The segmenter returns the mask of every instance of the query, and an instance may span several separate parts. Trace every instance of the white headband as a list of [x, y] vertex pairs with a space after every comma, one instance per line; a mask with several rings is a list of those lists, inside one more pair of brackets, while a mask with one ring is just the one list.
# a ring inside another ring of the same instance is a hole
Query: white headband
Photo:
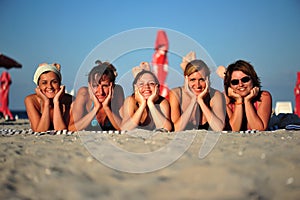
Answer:
[[38, 84], [38, 82], [40, 75], [44, 73], [45, 72], [51, 71], [55, 73], [55, 75], [56, 73], [61, 82], [61, 75], [60, 70], [57, 69], [54, 65], [50, 64], [42, 64], [44, 65], [39, 66], [36, 71], [34, 75], [33, 81], [37, 86]]

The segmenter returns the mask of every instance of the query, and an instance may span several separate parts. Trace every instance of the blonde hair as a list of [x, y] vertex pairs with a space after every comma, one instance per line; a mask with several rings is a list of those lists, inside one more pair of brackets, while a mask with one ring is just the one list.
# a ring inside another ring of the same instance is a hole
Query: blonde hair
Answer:
[[204, 61], [196, 59], [197, 60], [192, 60], [192, 61], [188, 63], [184, 71], [184, 76], [188, 76], [195, 72], [202, 71], [200, 70], [204, 69], [206, 76], [210, 77], [210, 70]]

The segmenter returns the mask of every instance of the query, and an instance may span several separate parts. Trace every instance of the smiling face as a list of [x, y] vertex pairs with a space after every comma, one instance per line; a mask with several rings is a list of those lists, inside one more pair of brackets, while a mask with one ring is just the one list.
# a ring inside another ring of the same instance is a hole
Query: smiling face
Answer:
[[141, 95], [146, 99], [148, 99], [151, 94], [155, 93], [155, 88], [157, 84], [154, 77], [150, 74], [148, 73], [144, 73], [139, 79], [135, 85], [138, 89]]
[[203, 92], [206, 86], [206, 81], [205, 83], [206, 76], [204, 71], [203, 69], [199, 71], [197, 71], [188, 76], [188, 84], [190, 89], [196, 96]]
[[105, 75], [104, 74], [101, 78], [98, 74], [95, 74], [95, 77], [93, 83], [91, 83], [92, 89], [92, 91], [99, 101], [101, 103], [103, 103], [108, 95], [109, 93], [109, 89], [111, 82], [107, 76]]
[[[243, 97], [247, 96], [250, 92], [253, 87], [253, 83], [251, 79], [246, 78], [244, 77], [249, 77], [248, 75], [241, 71], [233, 71], [231, 78], [231, 82], [230, 86], [234, 91], [236, 93], [242, 96]], [[237, 83], [238, 80], [238, 84], [236, 84]], [[231, 83], [235, 83], [233, 84]]]
[[54, 98], [56, 94], [57, 94], [60, 89], [60, 81], [58, 77], [54, 72], [50, 71], [51, 72], [47, 72], [40, 75], [38, 85], [42, 93], [49, 98]]

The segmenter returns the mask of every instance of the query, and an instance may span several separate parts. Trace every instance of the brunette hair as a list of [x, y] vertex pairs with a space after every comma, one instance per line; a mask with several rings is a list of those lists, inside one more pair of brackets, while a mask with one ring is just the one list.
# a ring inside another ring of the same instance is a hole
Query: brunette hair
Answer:
[[250, 77], [253, 83], [253, 87], [259, 87], [260, 90], [261, 88], [261, 83], [260, 79], [255, 71], [253, 66], [248, 62], [243, 60], [239, 60], [234, 63], [230, 64], [227, 68], [224, 79], [224, 87], [226, 95], [228, 96], [228, 88], [230, 87], [231, 83], [232, 73], [235, 71], [241, 71]]
[[[109, 81], [113, 83], [113, 87], [115, 83], [115, 80], [116, 76], [113, 70], [115, 67], [111, 64], [107, 62], [103, 62], [105, 63], [100, 63], [92, 69], [89, 73], [88, 77], [88, 81], [89, 83], [96, 82], [98, 83], [103, 80], [107, 78], [108, 78]], [[100, 77], [100, 79], [98, 80], [95, 79], [95, 75], [99, 75]]]
[[155, 75], [155, 73], [154, 75], [151, 71], [145, 70], [141, 70], [135, 77], [135, 78], [132, 85], [134, 89], [134, 86], [140, 78], [142, 76], [145, 74], [147, 74], [147, 73], [153, 76], [155, 83], [159, 85], [158, 86], [159, 89], [160, 85], [159, 81]]

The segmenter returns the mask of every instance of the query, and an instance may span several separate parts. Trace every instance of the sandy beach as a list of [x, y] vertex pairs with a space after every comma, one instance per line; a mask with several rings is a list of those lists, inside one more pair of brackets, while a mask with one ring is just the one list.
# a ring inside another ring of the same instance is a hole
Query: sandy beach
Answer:
[[[48, 134], [40, 135], [22, 133], [7, 136], [4, 132], [12, 129], [17, 130], [29, 130], [28, 120], [22, 120], [11, 122], [0, 121], [0, 128], [2, 132], [0, 150], [0, 199], [231, 199], [300, 199], [300, 142], [299, 137], [300, 131], [293, 131], [279, 130], [271, 132], [243, 133], [222, 133], [208, 155], [203, 158], [199, 158], [199, 151], [206, 139], [207, 131], [185, 131], [176, 141], [176, 133], [156, 133], [137, 130], [121, 134], [81, 132], [70, 135], [52, 135]], [[132, 158], [124, 156], [122, 160], [108, 148], [109, 142], [116, 149], [120, 149], [124, 152], [147, 155], [147, 158], [138, 157]], [[162, 162], [168, 159], [162, 155], [172, 156], [177, 153], [182, 153], [182, 156], [167, 164]], [[187, 144], [187, 141], [192, 141], [185, 152], [176, 152], [175, 148], [184, 149], [181, 143]], [[155, 156], [154, 162], [148, 159], [153, 152], [159, 152], [160, 156]], [[138, 167], [149, 166], [144, 172]], [[124, 172], [131, 169], [137, 173]]]

